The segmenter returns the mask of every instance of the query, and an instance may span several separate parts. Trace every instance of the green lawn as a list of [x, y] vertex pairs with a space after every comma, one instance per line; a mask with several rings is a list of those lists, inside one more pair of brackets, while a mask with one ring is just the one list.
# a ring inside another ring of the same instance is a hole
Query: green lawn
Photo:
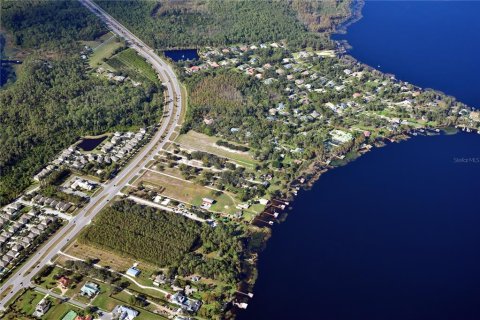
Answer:
[[17, 301], [15, 305], [19, 307], [21, 311], [29, 315], [31, 315], [35, 310], [36, 305], [37, 305], [45, 295], [41, 293], [31, 290], [27, 290]]
[[97, 296], [92, 302], [92, 305], [96, 306], [103, 310], [110, 311], [112, 311], [115, 306], [117, 305], [117, 301], [116, 300], [111, 298], [110, 296], [111, 292], [111, 287], [108, 285], [104, 284], [100, 284], [100, 292]]
[[53, 303], [52, 306], [42, 319], [47, 320], [58, 320], [62, 319], [65, 314], [71, 310], [72, 310], [78, 313], [82, 310], [78, 308], [71, 305], [67, 303], [61, 303], [57, 304]]
[[216, 142], [221, 139], [209, 136], [191, 130], [186, 134], [182, 134], [174, 141], [182, 147], [188, 149], [201, 151], [206, 152], [222, 157], [232, 160], [240, 165], [251, 169], [255, 167], [259, 163], [252, 156], [249, 152], [237, 152], [233, 150], [216, 145]]
[[[40, 282], [39, 285], [44, 288], [49, 290], [53, 288], [57, 287], [57, 281], [55, 280], [54, 279], [55, 276], [60, 275], [63, 273], [63, 270], [57, 267], [54, 267], [51, 272], [47, 276], [40, 278]], [[58, 293], [60, 292], [55, 292]]]
[[153, 82], [158, 82], [158, 77], [151, 65], [147, 63], [145, 59], [138, 55], [133, 49], [129, 48], [129, 49], [123, 51], [117, 55], [118, 59], [124, 63], [127, 67], [134, 69], [139, 73], [146, 77]]
[[101, 41], [97, 47], [93, 47], [94, 43], [91, 44], [94, 50], [89, 59], [89, 63], [92, 68], [96, 68], [102, 64], [104, 58], [107, 59], [111, 57], [114, 51], [123, 46], [122, 42], [117, 42], [115, 37], [110, 37], [114, 34], [108, 32], [108, 37], [105, 36], [101, 39], [106, 38], [102, 44]]
[[132, 78], [136, 80], [141, 80], [145, 78], [153, 82], [158, 83], [159, 81], [157, 75], [151, 65], [146, 62], [145, 59], [138, 55], [135, 50], [129, 48], [117, 54], [108, 60], [107, 64], [118, 72], [122, 72], [128, 74]]

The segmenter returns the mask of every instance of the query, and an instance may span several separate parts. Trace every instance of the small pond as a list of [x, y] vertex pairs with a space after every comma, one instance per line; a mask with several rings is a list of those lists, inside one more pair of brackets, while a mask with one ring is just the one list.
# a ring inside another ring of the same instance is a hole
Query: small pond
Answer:
[[195, 60], [199, 58], [197, 49], [184, 49], [180, 50], [168, 50], [164, 51], [165, 56], [175, 61], [175, 62], [185, 60]]
[[85, 138], [78, 144], [78, 148], [79, 148], [84, 151], [90, 151], [94, 149], [108, 137], [106, 136], [101, 136], [103, 137], [93, 138]]

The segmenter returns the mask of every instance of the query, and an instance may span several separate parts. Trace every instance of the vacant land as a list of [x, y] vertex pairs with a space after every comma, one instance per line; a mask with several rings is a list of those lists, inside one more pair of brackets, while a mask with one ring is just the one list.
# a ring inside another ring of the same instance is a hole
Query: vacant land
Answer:
[[123, 51], [117, 55], [118, 59], [131, 69], [137, 70], [137, 72], [142, 74], [146, 77], [153, 82], [157, 82], [158, 79], [157, 75], [150, 64], [146, 62], [146, 60], [137, 54], [133, 49], [129, 48], [129, 49]]
[[136, 183], [138, 187], [141, 183], [145, 187], [160, 191], [162, 195], [175, 200], [197, 206], [200, 206], [202, 202], [202, 198], [211, 198], [215, 200], [215, 204], [211, 207], [211, 211], [218, 212], [228, 212], [235, 209], [236, 201], [233, 197], [226, 193], [210, 189], [204, 186], [190, 182], [174, 176], [151, 171], [146, 171]]
[[209, 136], [191, 130], [186, 134], [182, 134], [174, 141], [182, 147], [188, 149], [201, 151], [211, 153], [220, 157], [224, 157], [232, 160], [236, 162], [240, 165], [252, 168], [258, 163], [248, 152], [241, 152], [229, 149], [216, 145], [216, 142], [221, 139]]
[[117, 40], [119, 39], [110, 32], [101, 37], [95, 41], [84, 42], [84, 44], [89, 46], [92, 48], [93, 52], [89, 58], [89, 62], [90, 66], [94, 68], [100, 66], [103, 62], [104, 59], [110, 58], [117, 49], [123, 46], [122, 42]]
[[123, 44], [116, 38], [116, 36], [111, 33], [109, 33], [98, 41], [94, 41], [90, 44], [93, 52], [90, 56], [89, 61], [90, 66], [95, 67], [99, 66], [107, 59], [113, 56], [115, 50], [121, 48]]

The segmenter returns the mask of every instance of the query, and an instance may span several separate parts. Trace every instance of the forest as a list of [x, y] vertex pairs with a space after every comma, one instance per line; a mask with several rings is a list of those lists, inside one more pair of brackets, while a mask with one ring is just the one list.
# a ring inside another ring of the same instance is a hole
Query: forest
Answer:
[[[80, 242], [106, 249], [163, 267], [169, 267], [183, 275], [199, 273], [206, 277], [234, 283], [238, 278], [241, 270], [240, 257], [243, 253], [244, 249], [240, 239], [243, 234], [243, 230], [233, 226], [221, 224], [215, 228], [194, 221], [177, 214], [139, 205], [131, 201], [121, 201], [113, 203], [110, 207], [105, 208], [96, 219], [93, 225], [85, 230], [79, 239]], [[205, 255], [216, 252], [217, 258], [206, 257]]]
[[2, 2], [2, 27], [15, 37], [17, 45], [29, 53], [22, 65], [16, 81], [0, 90], [0, 205], [6, 204], [31, 183], [32, 176], [59, 151], [75, 142], [80, 136], [98, 134], [113, 130], [127, 129], [133, 126], [148, 126], [154, 124], [162, 112], [163, 93], [160, 86], [146, 81], [142, 86], [134, 87], [131, 83], [117, 84], [92, 75], [87, 63], [80, 56], [80, 40], [91, 40], [106, 30], [95, 18], [76, 2], [66, 1], [23, 1], [21, 2]]
[[63, 0], [57, 1], [27, 0], [20, 1], [2, 1], [1, 6], [1, 26], [13, 35], [14, 40], [14, 44], [23, 48], [34, 49], [54, 52], [58, 53], [66, 49], [73, 49], [77, 47], [77, 40], [92, 40], [99, 36], [106, 31], [105, 27], [101, 24], [100, 20], [88, 12], [79, 2]]
[[197, 223], [174, 213], [161, 212], [149, 207], [144, 207], [128, 202], [116, 202], [111, 207], [105, 208], [95, 221], [94, 226], [86, 230], [81, 238], [82, 241], [124, 254], [161, 266], [167, 266], [180, 259], [186, 253], [190, 251], [199, 238], [199, 229]]
[[[209, 45], [221, 45], [237, 43], [252, 43], [283, 40], [287, 40], [291, 46], [309, 46], [320, 48], [332, 45], [328, 38], [318, 33], [318, 31], [330, 31], [335, 28], [335, 24], [349, 16], [349, 8], [350, 0], [315, 1], [276, 1], [272, 0], [256, 1], [240, 0], [242, 1], [200, 0], [174, 1], [168, 0], [157, 1], [139, 0], [117, 1], [102, 0], [96, 2], [119, 20], [150, 45], [158, 49], [194, 47]], [[305, 7], [302, 2], [312, 3]]]

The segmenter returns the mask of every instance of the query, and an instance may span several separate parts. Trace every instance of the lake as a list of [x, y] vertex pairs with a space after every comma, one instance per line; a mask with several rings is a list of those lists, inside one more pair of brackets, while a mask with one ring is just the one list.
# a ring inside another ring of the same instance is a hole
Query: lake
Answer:
[[346, 35], [336, 35], [334, 39], [346, 39], [353, 48], [350, 52], [355, 58], [384, 72], [396, 74], [397, 78], [427, 88], [433, 88], [454, 96], [461, 101], [473, 107], [480, 108], [480, 95], [478, 89], [480, 70], [480, 64], [478, 60], [480, 53], [480, 43], [479, 39], [480, 21], [478, 17], [480, 10], [480, 2], [476, 1], [367, 1], [363, 11], [363, 18], [349, 27]]
[[104, 141], [107, 137], [108, 136], [101, 136], [103, 137], [95, 138], [84, 138], [77, 146], [84, 151], [91, 151], [94, 149]]
[[[351, 163], [324, 174], [311, 190], [300, 192], [294, 202], [286, 222], [274, 227], [273, 234], [259, 260], [259, 276], [248, 309], [239, 313], [239, 320], [247, 319], [404, 320], [448, 320], [452, 319], [475, 320], [480, 319], [480, 213], [477, 197], [480, 180], [480, 134], [463, 134], [420, 137], [374, 150]], [[348, 40], [354, 48], [350, 53], [359, 60], [375, 66], [380, 65], [380, 70], [396, 74], [398, 78], [418, 85], [442, 90], [473, 106], [479, 106], [480, 96], [476, 91], [480, 86], [478, 54], [480, 19], [472, 19], [480, 14], [480, 2], [367, 2], [363, 10], [363, 19], [351, 26], [342, 38]]]
[[164, 51], [165, 56], [171, 59], [176, 62], [178, 61], [187, 60], [195, 60], [199, 58], [198, 54], [198, 50], [194, 49], [183, 49], [181, 50], [168, 50]]

